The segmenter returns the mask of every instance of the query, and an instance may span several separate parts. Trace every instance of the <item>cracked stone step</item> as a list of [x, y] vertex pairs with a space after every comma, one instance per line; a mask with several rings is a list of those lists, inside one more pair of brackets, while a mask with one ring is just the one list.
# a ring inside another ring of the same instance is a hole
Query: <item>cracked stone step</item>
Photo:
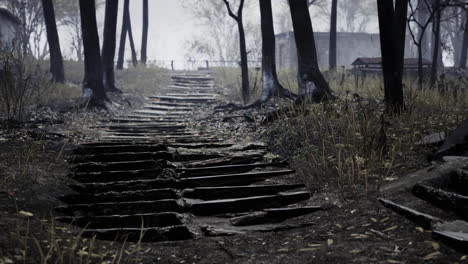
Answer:
[[143, 115], [158, 116], [162, 115], [167, 116], [183, 116], [188, 115], [188, 112], [185, 111], [181, 112], [164, 111], [150, 110], [137, 110], [133, 112], [139, 114]]
[[248, 212], [254, 210], [259, 210], [269, 208], [281, 207], [310, 199], [311, 196], [309, 192], [294, 192], [292, 193], [282, 193], [275, 195], [271, 195], [251, 197], [246, 198], [230, 199], [217, 200], [191, 203], [187, 201], [190, 210], [196, 215], [204, 216], [211, 215], [216, 215], [230, 213], [237, 213]]
[[190, 103], [178, 102], [170, 102], [158, 101], [154, 101], [154, 99], [148, 98], [149, 99], [149, 103], [148, 104], [160, 106], [177, 107], [185, 107], [190, 108], [199, 107], [199, 105]]
[[281, 162], [263, 163], [233, 165], [217, 166], [211, 167], [189, 168], [177, 169], [178, 172], [180, 172], [182, 177], [186, 177], [205, 176], [217, 175], [237, 173], [244, 173], [253, 170], [257, 168], [278, 167], [286, 167], [288, 164], [284, 161]]
[[430, 230], [432, 227], [437, 225], [443, 221], [436, 217], [426, 214], [405, 206], [396, 203], [386, 199], [380, 198], [379, 201], [382, 205], [390, 209], [399, 214], [405, 216], [409, 220], [426, 229]]
[[263, 159], [263, 155], [233, 155], [235, 156], [225, 157], [219, 158], [201, 161], [191, 162], [184, 164], [186, 168], [201, 168], [210, 167], [223, 166], [234, 165], [247, 164], [251, 164], [262, 161]]
[[173, 96], [152, 96], [151, 99], [157, 99], [163, 101], [169, 101], [197, 103], [203, 103], [214, 102], [216, 99], [216, 97], [188, 97], [177, 96], [179, 97]]
[[109, 143], [108, 145], [83, 145], [79, 147], [72, 150], [72, 153], [76, 155], [104, 154], [109, 153], [126, 153], [131, 152], [135, 153], [140, 152], [153, 152], [168, 151], [168, 146], [161, 144], [156, 145], [144, 144], [146, 145], [140, 144], [129, 144], [119, 143], [113, 144]]
[[455, 212], [464, 218], [468, 218], [468, 197], [463, 195], [452, 192], [447, 191], [420, 183], [418, 183], [413, 187], [412, 191], [413, 195], [422, 199], [443, 209]]
[[64, 205], [55, 207], [55, 211], [65, 214], [76, 216], [99, 216], [112, 215], [156, 213], [163, 212], [181, 212], [185, 211], [184, 207], [177, 202], [179, 201], [172, 199], [165, 199], [167, 200], [143, 201], [119, 202], [96, 203]]
[[154, 214], [146, 214], [124, 215], [101, 216], [93, 217], [59, 217], [55, 218], [56, 221], [64, 223], [73, 224], [80, 227], [90, 229], [120, 228], [163, 227], [182, 225], [181, 216], [176, 213], [156, 213]]
[[187, 126], [182, 123], [177, 124], [163, 123], [157, 124], [159, 123], [132, 123], [118, 124], [114, 124], [110, 123], [112, 124], [107, 124], [96, 126], [96, 128], [118, 129], [136, 129], [134, 128], [141, 129], [161, 130], [170, 131], [178, 131], [182, 129], [186, 129]]
[[155, 242], [172, 241], [187, 240], [193, 238], [193, 234], [189, 231], [187, 227], [182, 225], [177, 226], [157, 228], [131, 228], [109, 229], [90, 229], [84, 230], [82, 235], [85, 237], [93, 237], [95, 236], [99, 239], [114, 241], [139, 242], [148, 243]]
[[162, 137], [169, 138], [176, 136], [181, 136], [185, 137], [190, 136], [196, 136], [195, 134], [191, 133], [172, 133], [153, 131], [135, 131], [131, 132], [119, 131], [104, 131], [103, 135], [122, 136], [126, 136], [124, 137], [133, 136], [146, 136], [154, 138], [158, 138]]
[[230, 219], [231, 224], [235, 226], [247, 226], [282, 222], [289, 219], [309, 214], [314, 213], [318, 211], [326, 210], [331, 207], [326, 205], [324, 206], [310, 206], [290, 208], [291, 207], [283, 208], [266, 209], [258, 212], [254, 212], [244, 216], [235, 217]]
[[148, 179], [157, 179], [165, 171], [162, 167], [158, 169], [136, 170], [109, 171], [100, 172], [96, 172], [74, 173], [69, 175], [69, 177], [77, 181], [84, 183], [102, 183], [109, 182], [126, 181]]
[[154, 160], [140, 160], [136, 161], [112, 162], [101, 162], [103, 163], [92, 162], [77, 164], [71, 169], [76, 172], [89, 172], [112, 171], [130, 170], [153, 169], [158, 169], [162, 167], [162, 163]]
[[130, 191], [147, 190], [163, 188], [169, 188], [182, 189], [190, 187], [185, 183], [177, 180], [171, 179], [153, 179], [149, 180], [128, 180], [124, 181], [104, 182], [90, 183], [72, 184], [68, 186], [75, 191], [81, 193], [89, 193], [89, 194], [115, 191], [117, 192]]
[[210, 176], [202, 176], [186, 178], [182, 180], [180, 180], [189, 186], [203, 187], [207, 187], [224, 186], [224, 185], [231, 186], [236, 186], [253, 183], [265, 180], [269, 178], [277, 177], [286, 175], [296, 172], [293, 170], [283, 170], [279, 171], [273, 171], [261, 172], [247, 173], [233, 174]]
[[151, 190], [128, 191], [120, 192], [114, 192], [116, 191], [94, 194], [76, 194], [66, 195], [58, 197], [58, 199], [68, 204], [98, 203], [117, 202], [123, 202], [144, 201], [150, 200], [154, 201], [159, 200], [176, 199], [181, 198], [175, 189], [153, 189]]
[[71, 157], [69, 161], [71, 163], [77, 164], [81, 164], [91, 162], [120, 162], [131, 161], [154, 160], [160, 160], [174, 161], [174, 155], [175, 154], [163, 151], [157, 152], [128, 152], [108, 153], [88, 155], [80, 155]]
[[205, 200], [225, 199], [234, 198], [239, 198], [251, 196], [268, 195], [278, 194], [277, 193], [307, 187], [303, 184], [284, 184], [280, 185], [266, 185], [246, 186], [212, 187], [203, 187], [188, 189], [183, 190], [182, 195], [185, 199], [186, 198]]
[[182, 111], [186, 112], [187, 111], [193, 111], [193, 107], [172, 106], [153, 104], [145, 104], [144, 107], [145, 108], [152, 110], [163, 111], [175, 111], [177, 112]]
[[187, 97], [202, 98], [213, 97], [213, 98], [218, 95], [211, 93], [167, 93], [166, 96], [175, 97]]
[[134, 180], [129, 177], [129, 180], [110, 182], [86, 183], [68, 185], [74, 190], [81, 193], [97, 193], [115, 191], [119, 192], [124, 191], [149, 190], [152, 189], [169, 188], [182, 189], [202, 187], [240, 186], [262, 181], [266, 179], [290, 174], [294, 172], [293, 170], [285, 170], [283, 171], [237, 174], [213, 176], [187, 178], [179, 180], [171, 179], [160, 179], [138, 180]]

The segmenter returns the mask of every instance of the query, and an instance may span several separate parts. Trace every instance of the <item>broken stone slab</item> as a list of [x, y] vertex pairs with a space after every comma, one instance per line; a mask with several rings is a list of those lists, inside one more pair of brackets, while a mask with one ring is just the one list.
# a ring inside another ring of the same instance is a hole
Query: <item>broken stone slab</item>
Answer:
[[269, 208], [281, 207], [287, 205], [300, 202], [310, 198], [310, 192], [295, 192], [293, 193], [281, 193], [276, 195], [258, 196], [245, 198], [216, 200], [201, 202], [187, 202], [187, 208], [196, 215], [213, 215], [230, 213], [234, 213], [249, 212], [247, 211]]
[[93, 237], [95, 236], [99, 239], [114, 241], [138, 242], [149, 243], [153, 242], [174, 241], [185, 240], [193, 238], [193, 234], [189, 231], [187, 227], [182, 225], [177, 226], [157, 228], [128, 228], [106, 229], [90, 229], [84, 230], [82, 235], [85, 237]]
[[123, 153], [134, 152], [132, 153], [141, 152], [153, 152], [168, 151], [168, 147], [166, 145], [162, 144], [153, 145], [149, 144], [145, 145], [139, 144], [126, 144], [118, 143], [112, 145], [90, 146], [91, 145], [85, 146], [81, 146], [73, 150], [72, 153], [76, 155], [90, 155], [94, 154], [117, 153]]
[[182, 177], [191, 177], [202, 176], [219, 175], [237, 173], [244, 173], [253, 170], [257, 168], [280, 167], [286, 167], [288, 164], [284, 160], [280, 162], [258, 163], [250, 164], [230, 165], [209, 167], [191, 168], [187, 168], [179, 169], [175, 170], [180, 173]]
[[95, 203], [85, 204], [78, 204], [59, 206], [55, 207], [55, 211], [69, 215], [80, 216], [103, 216], [107, 215], [130, 214], [140, 214], [164, 212], [184, 212], [184, 207], [179, 204], [177, 200], [169, 199], [167, 200], [145, 201], [121, 202]]
[[422, 181], [427, 180], [443, 177], [450, 174], [454, 171], [467, 165], [465, 159], [460, 160], [453, 160], [429, 166], [425, 168], [409, 174], [402, 177], [397, 180], [391, 182], [380, 187], [380, 190], [382, 193], [389, 194], [397, 192], [403, 190], [410, 192], [415, 184]]
[[440, 133], [435, 133], [428, 135], [424, 137], [420, 140], [415, 143], [415, 145], [420, 146], [428, 146], [439, 145], [443, 143], [446, 137], [446, 136], [445, 132], [438, 132]]
[[102, 183], [109, 182], [126, 181], [130, 181], [148, 179], [158, 179], [165, 170], [161, 168], [159, 169], [133, 170], [130, 170], [97, 172], [74, 173], [69, 175], [69, 177], [77, 181], [84, 183]]
[[455, 212], [465, 218], [468, 218], [468, 197], [463, 195], [458, 194], [453, 192], [446, 191], [439, 188], [435, 188], [427, 185], [423, 183], [418, 183], [413, 187], [412, 192], [415, 196], [420, 198], [433, 204], [445, 210], [450, 210]]
[[448, 222], [438, 225], [433, 231], [433, 235], [435, 238], [440, 240], [446, 244], [464, 253], [468, 253], [468, 223], [460, 220], [455, 220], [457, 221]]
[[443, 144], [434, 155], [433, 158], [437, 159], [443, 157], [441, 156], [454, 155], [464, 156], [468, 155], [468, 117], [449, 135]]
[[206, 160], [202, 161], [191, 162], [184, 164], [186, 168], [199, 168], [206, 167], [225, 166], [229, 165], [250, 164], [262, 161], [263, 159], [263, 155], [258, 154], [256, 155], [251, 155], [247, 156], [243, 155], [236, 155], [232, 156]]
[[254, 212], [244, 216], [235, 217], [230, 219], [232, 225], [237, 226], [244, 226], [257, 225], [271, 223], [275, 223], [282, 222], [288, 219], [313, 213], [330, 208], [330, 206], [308, 206], [306, 207], [284, 208], [267, 209], [258, 212]]
[[102, 216], [92, 217], [59, 217], [55, 218], [56, 221], [64, 223], [72, 224], [90, 229], [120, 228], [163, 227], [182, 225], [181, 217], [176, 213], [151, 213], [149, 214], [121, 215]]
[[211, 226], [204, 226], [200, 228], [203, 234], [208, 237], [213, 237], [228, 236], [232, 236], [241, 234], [245, 234], [245, 232], [233, 230], [230, 230], [222, 228], [218, 228]]
[[182, 195], [185, 198], [205, 200], [226, 199], [233, 198], [237, 198], [262, 195], [271, 195], [286, 191], [307, 187], [303, 184], [284, 184], [282, 185], [265, 185], [243, 186], [217, 187], [203, 187], [188, 189], [183, 190]]
[[102, 193], [94, 194], [73, 194], [69, 195], [59, 196], [58, 199], [66, 203], [71, 204], [95, 203], [118, 202], [144, 201], [151, 200], [157, 200], [178, 199], [179, 197], [178, 193], [173, 189], [165, 188], [167, 189], [137, 190], [139, 191], [128, 191], [118, 192], [114, 191]]
[[128, 162], [132, 161], [153, 160], [159, 160], [174, 161], [175, 159], [174, 154], [164, 151], [157, 152], [132, 152], [108, 153], [88, 155], [84, 155], [74, 156], [69, 159], [69, 162], [76, 164], [92, 162]]
[[243, 185], [248, 183], [252, 183], [264, 180], [268, 178], [276, 177], [290, 174], [296, 172], [293, 170], [281, 170], [279, 171], [268, 171], [248, 173], [232, 174], [222, 175], [208, 176], [204, 176], [185, 178], [180, 181], [184, 182], [187, 186], [202, 187], [226, 186], [235, 185]]
[[187, 186], [183, 181], [179, 181], [172, 179], [154, 179], [152, 180], [139, 180], [123, 181], [100, 183], [95, 183], [73, 184], [69, 185], [71, 189], [77, 192], [82, 193], [98, 193], [114, 191], [129, 191], [146, 190], [162, 188], [171, 188], [182, 189], [187, 188], [193, 186]]
[[442, 220], [433, 216], [423, 213], [405, 206], [398, 204], [386, 199], [380, 198], [379, 201], [382, 205], [401, 215], [405, 216], [406, 218], [420, 226], [428, 230], [430, 230], [435, 226], [443, 222]]
[[110, 162], [93, 162], [81, 163], [74, 166], [72, 170], [76, 172], [94, 172], [113, 171], [130, 170], [153, 169], [160, 169], [164, 167], [164, 163], [153, 160], [139, 160], [137, 161]]

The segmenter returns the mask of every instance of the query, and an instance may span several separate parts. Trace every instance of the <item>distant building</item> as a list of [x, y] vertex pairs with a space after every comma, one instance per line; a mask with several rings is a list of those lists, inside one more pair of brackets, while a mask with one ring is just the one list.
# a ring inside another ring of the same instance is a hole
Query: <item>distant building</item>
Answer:
[[[353, 70], [365, 71], [369, 72], [376, 71], [381, 71], [382, 69], [382, 58], [379, 57], [377, 58], [360, 57], [355, 60], [352, 64], [353, 68]], [[405, 58], [404, 61], [404, 67], [405, 71], [416, 71], [418, 68], [418, 59], [416, 58]], [[422, 61], [422, 66], [424, 70], [430, 68], [432, 65], [431, 61], [428, 60], [423, 58]]]
[[13, 42], [17, 37], [18, 36], [21, 24], [20, 20], [10, 12], [6, 9], [2, 8], [0, 8], [0, 49], [7, 48], [11, 46]]
[[[379, 34], [363, 33], [337, 32], [337, 64], [340, 66], [344, 66], [349, 69], [357, 57], [381, 57], [380, 44], [380, 38]], [[297, 54], [294, 36], [294, 32], [285, 32], [280, 34], [276, 35], [276, 53], [277, 67], [280, 69], [297, 68]], [[314, 35], [317, 48], [318, 62], [321, 67], [328, 67], [329, 53], [329, 38], [330, 34], [327, 32], [315, 32]], [[408, 57], [413, 57], [413, 48], [410, 41], [410, 38], [407, 38], [406, 49], [405, 55]]]

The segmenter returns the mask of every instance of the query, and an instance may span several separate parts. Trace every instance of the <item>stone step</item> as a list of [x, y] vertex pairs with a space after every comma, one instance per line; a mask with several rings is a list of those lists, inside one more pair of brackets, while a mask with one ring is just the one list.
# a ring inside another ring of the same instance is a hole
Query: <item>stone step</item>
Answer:
[[174, 241], [185, 240], [193, 238], [193, 234], [189, 231], [187, 227], [182, 225], [177, 226], [157, 228], [130, 228], [108, 229], [90, 229], [84, 230], [82, 235], [85, 237], [95, 237], [99, 239], [106, 240], [115, 241], [138, 242], [148, 243], [155, 242], [170, 241]]
[[150, 179], [146, 180], [127, 180], [123, 181], [103, 182], [88, 183], [76, 184], [72, 184], [68, 186], [75, 191], [81, 193], [87, 193], [91, 194], [96, 193], [110, 192], [113, 191], [117, 192], [132, 191], [147, 190], [165, 188], [169, 188], [184, 189], [190, 187], [184, 182], [172, 179]]
[[157, 99], [162, 101], [179, 102], [201, 103], [205, 103], [212, 102], [216, 100], [216, 97], [198, 97], [174, 96], [154, 96], [150, 98], [153, 99]]
[[173, 189], [154, 189], [150, 190], [129, 191], [119, 192], [109, 192], [94, 194], [74, 194], [57, 197], [62, 201], [68, 204], [98, 203], [117, 202], [126, 202], [152, 200], [152, 201], [161, 200], [174, 199], [178, 199], [179, 197], [178, 193]]
[[293, 184], [289, 185], [283, 184], [285, 185], [260, 185], [250, 186], [208, 187], [202, 187], [191, 189], [185, 189], [182, 193], [182, 197], [187, 198], [205, 200], [225, 199], [232, 198], [238, 198], [251, 196], [268, 195], [278, 194], [276, 193], [307, 187], [303, 184]]
[[236, 186], [248, 184], [265, 180], [269, 178], [277, 177], [286, 175], [296, 172], [293, 170], [282, 170], [280, 171], [274, 171], [246, 173], [209, 176], [202, 176], [187, 178], [180, 180], [188, 186], [204, 187], [229, 186]]
[[278, 167], [283, 167], [287, 166], [287, 162], [282, 161], [284, 162], [262, 163], [247, 164], [233, 165], [217, 166], [211, 167], [189, 168], [178, 169], [177, 171], [180, 172], [181, 176], [184, 177], [207, 176], [214, 175], [230, 174], [235, 173], [242, 173], [250, 171], [257, 168]]
[[235, 217], [230, 219], [230, 222], [235, 226], [246, 226], [264, 224], [281, 222], [289, 219], [313, 213], [330, 208], [330, 206], [307, 206], [305, 207], [294, 207], [266, 209], [258, 212], [254, 212], [244, 216]]
[[139, 160], [137, 161], [110, 162], [94, 162], [82, 163], [74, 166], [72, 169], [75, 172], [95, 172], [110, 171], [131, 170], [154, 169], [161, 169], [164, 165], [163, 163], [153, 160]]
[[147, 179], [157, 179], [164, 171], [163, 167], [158, 169], [136, 170], [109, 171], [99, 172], [95, 172], [75, 173], [68, 175], [72, 178], [77, 181], [84, 183], [101, 183], [123, 181], [127, 181]]
[[144, 201], [118, 202], [99, 203], [81, 204], [74, 204], [54, 207], [56, 211], [64, 214], [83, 217], [86, 216], [103, 216], [108, 215], [141, 214], [153, 213], [168, 212], [181, 212], [185, 211], [184, 207], [177, 202], [177, 200], [171, 199], [166, 200]]
[[259, 210], [269, 208], [281, 207], [310, 199], [310, 192], [295, 192], [293, 193], [282, 193], [275, 195], [269, 195], [235, 199], [228, 199], [199, 202], [187, 203], [191, 211], [196, 215], [215, 215], [231, 213], [237, 213], [248, 212], [254, 210]]
[[160, 151], [158, 152], [129, 152], [107, 153], [100, 154], [84, 155], [72, 156], [69, 160], [70, 163], [78, 164], [82, 164], [90, 162], [110, 162], [108, 163], [117, 162], [135, 161], [150, 160], [161, 160], [159, 159], [170, 161], [174, 161], [175, 159], [174, 154], [164, 151]]
[[148, 144], [137, 144], [131, 143], [127, 144], [123, 143], [108, 143], [110, 144], [94, 145], [82, 145], [79, 147], [74, 149], [72, 152], [74, 155], [91, 155], [95, 154], [118, 153], [126, 153], [131, 152], [135, 153], [142, 152], [153, 152], [168, 151], [168, 146], [161, 144], [152, 145]]
[[132, 228], [165, 227], [182, 225], [181, 217], [176, 213], [153, 213], [149, 214], [120, 215], [89, 217], [59, 217], [55, 218], [56, 221], [64, 223], [73, 224], [83, 228], [92, 229], [121, 228]]

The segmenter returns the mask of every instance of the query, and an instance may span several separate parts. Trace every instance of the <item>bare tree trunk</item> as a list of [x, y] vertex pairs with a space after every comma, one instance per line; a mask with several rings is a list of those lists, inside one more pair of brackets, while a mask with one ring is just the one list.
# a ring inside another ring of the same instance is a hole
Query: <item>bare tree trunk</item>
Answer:
[[147, 52], [148, 32], [148, 8], [149, 10], [148, 3], [149, 5], [148, 0], [143, 0], [143, 32], [142, 36], [141, 53], [141, 63], [144, 65], [146, 65], [147, 61]]
[[440, 49], [440, 30], [441, 16], [441, 12], [442, 12], [440, 4], [440, 0], [435, 0], [434, 9], [436, 13], [436, 14], [433, 25], [434, 25], [433, 51], [432, 62], [430, 81], [430, 87], [434, 86], [437, 80], [438, 70], [439, 65]]
[[263, 103], [269, 100], [273, 96], [286, 95], [287, 93], [286, 89], [279, 83], [276, 70], [275, 43], [275, 39], [272, 10], [271, 0], [259, 0], [260, 5], [262, 40], [262, 89], [259, 103]]
[[466, 67], [467, 62], [468, 44], [468, 8], [466, 11], [466, 20], [464, 29], [463, 42], [461, 50], [460, 60], [459, 64], [461, 69], [465, 69]]
[[104, 89], [103, 80], [103, 75], [101, 58], [100, 54], [99, 39], [97, 27], [96, 16], [95, 2], [88, 0], [80, 0], [79, 2], [80, 10], [82, 33], [84, 52], [85, 67], [84, 88], [88, 88], [92, 90], [92, 93], [89, 104], [95, 107], [105, 107], [105, 101], [108, 100]]
[[318, 102], [334, 98], [327, 82], [319, 69], [315, 42], [311, 20], [307, 0], [289, 0], [289, 2], [291, 13], [297, 50], [298, 66], [299, 101], [310, 98], [315, 102]]
[[390, 113], [399, 113], [404, 108], [402, 76], [403, 71], [406, 27], [408, 0], [396, 0], [395, 9], [393, 5], [393, 1], [381, 0], [377, 0], [380, 35], [382, 55], [382, 61], [384, 80], [384, 91], [385, 95], [386, 111]]
[[[133, 35], [132, 30], [130, 14], [129, 7], [127, 4], [127, 8], [128, 9], [124, 10], [124, 17], [126, 17], [127, 23], [127, 31], [129, 39], [130, 47], [131, 47], [132, 63], [135, 68], [138, 64], [138, 61], [135, 47]], [[126, 0], [124, 1], [128, 1], [130, 0]]]
[[60, 43], [56, 25], [55, 14], [54, 8], [52, 0], [42, 0], [43, 11], [46, 28], [50, 54], [50, 71], [52, 75], [55, 82], [61, 83], [65, 82], [65, 76], [64, 72], [63, 59], [60, 47]]
[[331, 17], [330, 29], [329, 54], [329, 67], [332, 71], [336, 70], [337, 64], [337, 10], [338, 0], [332, 0]]
[[128, 26], [128, 21], [125, 15], [127, 9], [128, 12], [129, 8], [129, 0], [125, 0], [124, 3], [124, 10], [122, 18], [122, 22], [120, 39], [119, 50], [118, 54], [117, 67], [115, 67], [119, 70], [122, 70], [124, 66], [126, 41]]
[[115, 85], [115, 81], [114, 64], [116, 44], [116, 32], [118, 12], [118, 0], [106, 0], [105, 13], [104, 36], [102, 52], [102, 60], [104, 71], [104, 80], [105, 90], [111, 92], [120, 92]]
[[250, 99], [250, 86], [249, 82], [248, 61], [248, 57], [247, 53], [245, 33], [243, 21], [243, 14], [244, 0], [241, 0], [238, 7], [237, 14], [234, 14], [230, 6], [229, 0], [223, 0], [227, 8], [229, 15], [237, 22], [239, 34], [239, 42], [241, 63], [240, 64], [241, 68], [242, 84], [242, 96], [244, 104], [247, 104]]

